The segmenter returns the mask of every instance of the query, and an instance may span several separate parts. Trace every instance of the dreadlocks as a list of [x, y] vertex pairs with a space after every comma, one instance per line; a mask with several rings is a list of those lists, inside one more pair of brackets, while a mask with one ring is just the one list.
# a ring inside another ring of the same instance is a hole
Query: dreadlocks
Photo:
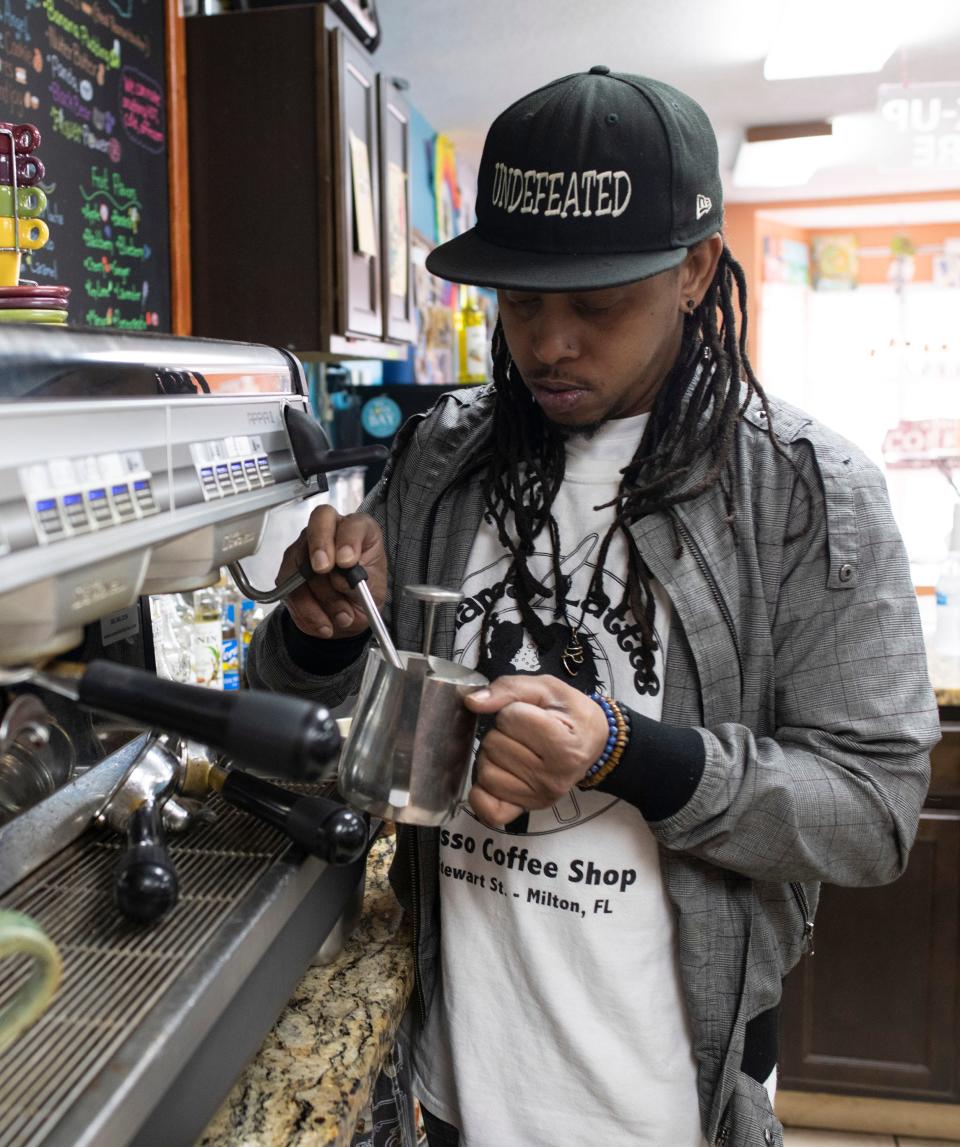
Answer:
[[[628, 527], [654, 511], [667, 511], [673, 517], [678, 557], [682, 547], [671, 508], [720, 483], [728, 524], [736, 537], [736, 469], [735, 432], [748, 403], [756, 395], [766, 415], [767, 431], [776, 448], [766, 396], [751, 367], [746, 350], [747, 290], [743, 270], [724, 246], [714, 277], [699, 307], [685, 316], [679, 355], [656, 397], [635, 455], [625, 470], [614, 504], [614, 520], [600, 546], [586, 600], [604, 602], [603, 569], [612, 539], [619, 530], [626, 540], [628, 567], [623, 601], [640, 625], [642, 646], [636, 668], [640, 691], [658, 692], [654, 656], [658, 648], [650, 574]], [[519, 376], [498, 321], [493, 338], [493, 377], [497, 395], [490, 442], [491, 456], [484, 488], [486, 514], [512, 561], [500, 588], [501, 597], [511, 580], [525, 629], [542, 652], [555, 640], [532, 606], [535, 598], [550, 598], [552, 590], [533, 575], [528, 564], [537, 537], [546, 526], [551, 540], [555, 619], [566, 618], [564, 602], [571, 580], [561, 572], [558, 528], [550, 510], [564, 478], [566, 433], [546, 420]], [[693, 465], [706, 457], [710, 466], [699, 480], [683, 487]], [[485, 658], [491, 610], [486, 613], [480, 645], [481, 658]]]

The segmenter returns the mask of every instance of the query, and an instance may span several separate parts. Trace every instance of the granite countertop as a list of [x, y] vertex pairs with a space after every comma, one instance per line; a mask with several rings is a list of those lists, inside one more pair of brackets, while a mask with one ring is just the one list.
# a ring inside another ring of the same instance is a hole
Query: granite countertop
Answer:
[[364, 901], [360, 923], [334, 962], [310, 968], [253, 1061], [246, 1068], [194, 1147], [347, 1147], [382, 1064], [391, 1047], [414, 982], [410, 932], [386, 878], [394, 847], [394, 837], [386, 836], [375, 841], [368, 858]]

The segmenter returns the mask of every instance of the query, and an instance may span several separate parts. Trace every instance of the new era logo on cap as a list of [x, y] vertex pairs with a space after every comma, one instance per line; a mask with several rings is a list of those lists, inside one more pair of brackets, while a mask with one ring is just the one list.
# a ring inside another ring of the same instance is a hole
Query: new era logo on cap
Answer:
[[696, 200], [696, 219], [699, 220], [711, 210], [712, 206], [712, 200], [707, 196], [702, 194], [698, 194]]

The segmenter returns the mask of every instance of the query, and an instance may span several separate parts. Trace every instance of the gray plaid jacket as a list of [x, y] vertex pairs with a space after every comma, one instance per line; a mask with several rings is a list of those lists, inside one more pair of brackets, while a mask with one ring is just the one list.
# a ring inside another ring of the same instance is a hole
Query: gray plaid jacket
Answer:
[[[880, 472], [850, 444], [790, 406], [770, 400], [779, 451], [770, 440], [759, 403], [749, 406], [737, 435], [736, 533], [729, 528], [720, 490], [711, 489], [667, 514], [652, 513], [633, 528], [640, 551], [675, 607], [665, 673], [663, 722], [697, 728], [706, 746], [706, 766], [696, 792], [678, 813], [650, 826], [660, 846], [663, 879], [677, 914], [678, 956], [696, 1055], [702, 1120], [708, 1140], [736, 1147], [783, 1142], [764, 1087], [740, 1071], [746, 1022], [779, 1002], [782, 979], [806, 949], [820, 881], [851, 886], [890, 882], [904, 870], [929, 778], [929, 751], [940, 734], [908, 564]], [[392, 609], [406, 583], [460, 584], [483, 510], [479, 479], [494, 397], [491, 388], [444, 395], [432, 411], [405, 424], [381, 484], [364, 505], [382, 527], [392, 576], [386, 614], [399, 648], [420, 648], [420, 609]], [[401, 830], [391, 880], [413, 915], [417, 940], [416, 1015], [424, 1017], [439, 973], [438, 831]], [[357, 688], [360, 663], [332, 676], [314, 676], [299, 669], [285, 652], [276, 611], [254, 636], [252, 683], [339, 704]], [[445, 656], [453, 649], [454, 611], [441, 611], [434, 647]]]

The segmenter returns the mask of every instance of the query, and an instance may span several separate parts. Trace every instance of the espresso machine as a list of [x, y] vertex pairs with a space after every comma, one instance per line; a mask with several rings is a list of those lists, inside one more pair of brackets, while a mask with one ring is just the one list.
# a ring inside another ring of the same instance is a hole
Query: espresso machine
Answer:
[[[274, 554], [259, 554], [273, 568], [326, 488], [325, 473], [382, 456], [382, 448], [334, 451], [309, 411], [302, 371], [295, 357], [270, 347], [208, 340], [7, 325], [0, 330], [0, 906], [32, 917], [60, 949], [64, 972], [58, 993], [41, 1017], [0, 1054], [0, 1147], [151, 1147], [193, 1143], [263, 1039], [361, 882], [371, 823], [336, 800], [332, 788], [340, 737], [331, 714], [306, 699], [243, 691], [229, 694], [156, 677], [149, 599], [211, 586], [229, 566], [251, 594], [270, 601], [279, 595], [249, 586], [243, 569], [279, 520], [293, 523]], [[0, 963], [0, 1006], [16, 977]]]

